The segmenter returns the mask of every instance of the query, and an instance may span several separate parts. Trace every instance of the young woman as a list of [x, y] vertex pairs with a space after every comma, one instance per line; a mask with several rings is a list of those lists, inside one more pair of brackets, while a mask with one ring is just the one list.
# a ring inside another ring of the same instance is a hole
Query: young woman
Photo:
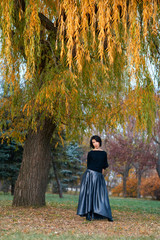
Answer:
[[86, 216], [86, 220], [92, 221], [90, 220], [94, 219], [108, 219], [108, 221], [113, 221], [108, 195], [106, 184], [103, 176], [102, 171], [108, 167], [107, 157], [107, 153], [100, 148], [102, 144], [101, 138], [99, 136], [95, 135], [91, 137], [90, 142], [90, 147], [94, 149], [90, 151], [89, 150], [87, 157], [87, 169], [83, 175], [80, 187], [80, 191], [77, 211], [77, 215], [84, 216]]

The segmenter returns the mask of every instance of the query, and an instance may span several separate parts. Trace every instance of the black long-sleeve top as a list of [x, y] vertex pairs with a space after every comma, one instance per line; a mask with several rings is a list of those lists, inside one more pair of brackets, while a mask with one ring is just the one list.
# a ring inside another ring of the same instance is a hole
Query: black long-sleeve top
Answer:
[[100, 172], [102, 173], [102, 169], [106, 169], [109, 165], [108, 164], [107, 157], [107, 153], [106, 151], [98, 150], [90, 150], [92, 151], [88, 152], [87, 159], [87, 169], [90, 169], [95, 171]]

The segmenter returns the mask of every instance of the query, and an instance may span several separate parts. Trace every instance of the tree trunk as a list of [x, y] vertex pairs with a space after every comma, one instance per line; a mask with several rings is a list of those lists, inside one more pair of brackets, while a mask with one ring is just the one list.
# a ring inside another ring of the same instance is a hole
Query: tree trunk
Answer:
[[123, 178], [123, 196], [124, 198], [127, 197], [127, 192], [126, 185], [127, 177], [124, 173]]
[[160, 144], [158, 144], [158, 160], [156, 165], [156, 169], [159, 177], [160, 179]]
[[50, 165], [51, 156], [50, 147], [50, 141], [54, 130], [57, 126], [49, 119], [45, 119], [44, 124], [42, 128], [38, 127], [36, 132], [30, 129], [27, 136], [24, 146], [23, 158], [18, 178], [16, 182], [14, 193], [13, 206], [41, 206], [45, 205], [45, 194], [48, 181], [48, 176]]
[[137, 198], [140, 198], [141, 195], [140, 192], [141, 180], [142, 174], [140, 170], [138, 170], [138, 178], [137, 191]]
[[125, 166], [125, 168], [122, 175], [123, 177], [123, 197], [127, 197], [127, 184], [126, 184], [129, 171], [131, 167], [130, 164], [127, 163]]
[[61, 199], [63, 197], [62, 193], [62, 189], [60, 181], [58, 177], [58, 175], [56, 165], [54, 161], [52, 159], [52, 163], [54, 171], [55, 177], [57, 184], [57, 185], [59, 196]]

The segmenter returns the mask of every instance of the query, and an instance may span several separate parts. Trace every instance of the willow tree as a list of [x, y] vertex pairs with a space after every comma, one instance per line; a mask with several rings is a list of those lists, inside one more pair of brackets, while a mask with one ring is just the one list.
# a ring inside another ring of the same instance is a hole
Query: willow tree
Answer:
[[[106, 0], [51, 0], [1, 0], [0, 9], [1, 47], [2, 91], [0, 102], [1, 106], [1, 129], [7, 128], [5, 133], [24, 143], [23, 161], [16, 184], [13, 204], [18, 206], [23, 205], [45, 205], [45, 193], [50, 160], [50, 141], [55, 130], [60, 133], [62, 128], [65, 128], [68, 139], [73, 137], [80, 139], [87, 129], [95, 128], [101, 132], [106, 125], [115, 128], [119, 122], [125, 126], [126, 119], [132, 114], [137, 120], [137, 128], [146, 129], [150, 132], [155, 118], [156, 96], [154, 92], [154, 85], [148, 71], [145, 50], [149, 51], [149, 56], [156, 51], [159, 38], [159, 1], [155, 0], [142, 1], [132, 0], [121, 1]], [[158, 61], [153, 57], [154, 62]]]

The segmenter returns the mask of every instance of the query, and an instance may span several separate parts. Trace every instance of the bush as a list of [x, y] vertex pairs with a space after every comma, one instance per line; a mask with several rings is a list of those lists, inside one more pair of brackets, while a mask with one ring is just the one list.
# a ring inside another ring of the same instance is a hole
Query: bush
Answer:
[[142, 180], [141, 187], [141, 195], [144, 197], [151, 196], [152, 198], [153, 199], [160, 200], [160, 177], [159, 179], [158, 175], [154, 175], [152, 176]]
[[[127, 187], [127, 197], [136, 197], [137, 195], [137, 179], [134, 177], [130, 178], [129, 178], [126, 183]], [[112, 195], [115, 196], [122, 196], [123, 194], [123, 182], [121, 182], [121, 183], [112, 189]]]
[[122, 195], [123, 191], [123, 183], [122, 182], [119, 184], [111, 190], [112, 195], [114, 196], [118, 196], [118, 197]]

